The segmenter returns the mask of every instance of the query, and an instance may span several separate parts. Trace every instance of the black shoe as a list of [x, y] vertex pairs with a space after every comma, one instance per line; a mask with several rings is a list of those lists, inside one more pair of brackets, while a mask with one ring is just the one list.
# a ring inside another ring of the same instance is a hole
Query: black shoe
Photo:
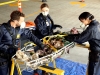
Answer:
[[42, 0], [42, 2], [47, 2], [47, 0]]

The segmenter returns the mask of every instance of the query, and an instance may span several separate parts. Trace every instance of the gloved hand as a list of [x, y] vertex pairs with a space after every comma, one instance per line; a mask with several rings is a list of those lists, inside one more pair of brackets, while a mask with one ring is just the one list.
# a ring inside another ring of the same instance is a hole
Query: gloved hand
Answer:
[[18, 50], [18, 46], [16, 46], [12, 45], [11, 47], [10, 45], [8, 49], [12, 49], [17, 51]]
[[44, 44], [41, 44], [41, 46], [36, 46], [34, 47], [34, 51], [37, 52], [39, 50], [43, 50], [45, 46]]
[[64, 36], [65, 40], [70, 42], [75, 41], [73, 39], [73, 35], [66, 35], [68, 36]]
[[63, 28], [61, 25], [56, 25], [56, 24], [53, 26], [60, 28], [60, 29]]
[[44, 45], [44, 48], [42, 49], [44, 56], [52, 53], [52, 49], [47, 45]]
[[9, 45], [9, 49], [8, 47], [7, 53], [11, 55], [12, 57], [15, 53], [16, 55], [16, 51], [18, 50], [18, 47], [13, 45], [12, 45], [10, 47]]
[[71, 34], [79, 34], [79, 32], [74, 26], [70, 31]]
[[53, 35], [60, 34], [62, 32], [58, 30], [57, 31], [53, 33]]
[[48, 46], [46, 45], [44, 45], [43, 51], [47, 52], [48, 50]]
[[47, 47], [45, 44], [42, 44], [41, 47], [42, 51], [43, 50]]

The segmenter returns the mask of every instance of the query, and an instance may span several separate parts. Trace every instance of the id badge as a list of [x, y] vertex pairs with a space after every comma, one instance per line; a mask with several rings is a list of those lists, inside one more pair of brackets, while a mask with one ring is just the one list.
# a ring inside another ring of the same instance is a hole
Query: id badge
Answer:
[[49, 24], [50, 23], [46, 22], [46, 25], [49, 26]]

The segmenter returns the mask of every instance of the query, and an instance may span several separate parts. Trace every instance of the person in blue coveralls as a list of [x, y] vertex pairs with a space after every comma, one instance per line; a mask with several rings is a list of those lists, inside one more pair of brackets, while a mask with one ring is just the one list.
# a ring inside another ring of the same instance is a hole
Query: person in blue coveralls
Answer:
[[[34, 22], [36, 26], [35, 35], [37, 37], [40, 39], [41, 39], [46, 36], [53, 35], [54, 34], [53, 30], [57, 28], [56, 27], [62, 28], [63, 27], [59, 25], [55, 25], [52, 19], [49, 14], [49, 8], [48, 4], [44, 3], [40, 6], [41, 12], [35, 19]], [[33, 71], [36, 73], [33, 75], [38, 75], [37, 70]], [[45, 71], [44, 73], [44, 70], [42, 75], [44, 75]]]
[[84, 12], [79, 15], [79, 19], [83, 24], [87, 26], [87, 25], [89, 26], [85, 29], [87, 30], [85, 30], [80, 34], [71, 34], [67, 36], [65, 36], [65, 39], [71, 41], [73, 41], [79, 43], [83, 43], [87, 41], [88, 41], [90, 45], [89, 50], [89, 60], [88, 71], [88, 75], [100, 75], [100, 23], [94, 19], [94, 17], [91, 13], [87, 12]]
[[19, 36], [18, 37], [19, 33], [21, 37], [21, 35], [23, 35], [32, 41], [38, 46], [42, 49], [44, 49], [44, 44], [41, 44], [43, 43], [39, 40], [41, 39], [39, 39], [35, 36], [34, 35], [29, 29], [25, 29], [27, 30], [20, 28], [20, 26], [23, 22], [24, 24], [25, 15], [21, 12], [17, 10], [16, 10], [12, 12], [10, 16], [10, 20], [6, 23], [3, 23], [0, 27], [0, 75], [9, 75], [10, 68], [11, 66], [11, 57], [15, 54], [18, 49], [19, 40], [21, 39], [18, 38]]
[[59, 25], [55, 25], [52, 19], [49, 14], [49, 8], [48, 4], [44, 3], [40, 6], [41, 12], [36, 18], [34, 21], [34, 22], [36, 26], [36, 28], [35, 33], [36, 31], [35, 35], [40, 39], [44, 37], [49, 35], [53, 35], [53, 30], [57, 27], [61, 28], [63, 27]]

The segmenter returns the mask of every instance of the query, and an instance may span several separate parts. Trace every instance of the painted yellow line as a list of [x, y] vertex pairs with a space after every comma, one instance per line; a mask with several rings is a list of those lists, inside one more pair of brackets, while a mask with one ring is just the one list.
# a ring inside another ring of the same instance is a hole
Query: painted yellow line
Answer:
[[16, 2], [18, 0], [14, 0], [12, 1], [11, 1], [0, 3], [0, 6], [12, 3]]
[[75, 1], [69, 3], [72, 5], [80, 5], [80, 7], [85, 7], [87, 5], [85, 3], [81, 2], [73, 2]]
[[42, 11], [39, 10], [31, 14], [27, 15], [26, 14], [26, 18], [31, 17], [29, 16], [34, 16], [36, 14], [40, 13]]
[[[19, 0], [14, 0], [12, 1], [11, 1], [0, 3], [0, 6], [8, 4], [11, 4], [11, 6], [16, 6], [16, 3], [13, 2], [17, 2]], [[36, 14], [40, 13], [40, 10], [39, 10], [35, 12], [26, 16], [27, 17], [34, 16]], [[20, 0], [23, 1], [30, 1], [28, 0]], [[12, 4], [10, 3], [14, 3], [15, 4]], [[42, 2], [41, 3], [42, 5]]]
[[[0, 3], [0, 6], [12, 3], [19, 1], [17, 0], [11, 0], [13, 1], [4, 2]], [[30, 1], [28, 0], [20, 0], [23, 1]]]
[[9, 4], [9, 6], [18, 6], [18, 2], [13, 3]]

